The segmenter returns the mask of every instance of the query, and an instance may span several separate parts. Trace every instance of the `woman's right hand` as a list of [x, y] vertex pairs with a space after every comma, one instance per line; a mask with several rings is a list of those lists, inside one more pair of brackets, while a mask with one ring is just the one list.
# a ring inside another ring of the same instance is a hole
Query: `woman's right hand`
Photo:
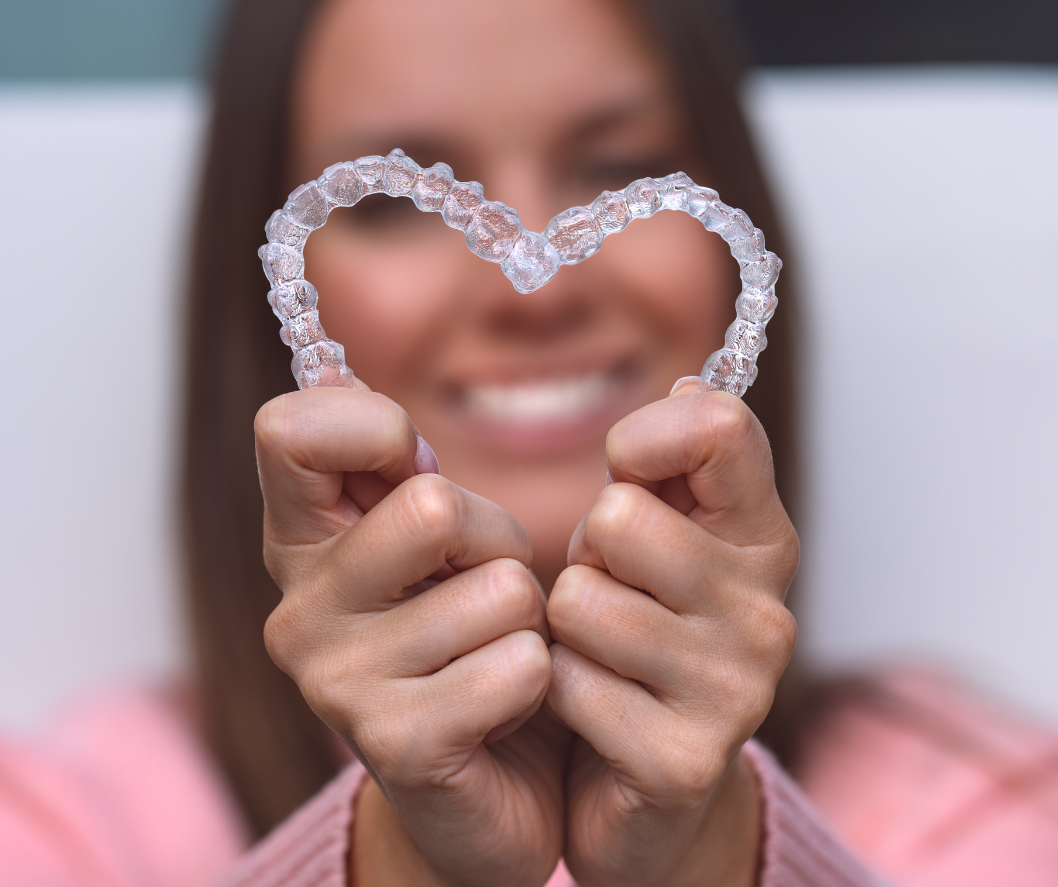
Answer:
[[[310, 707], [343, 739], [369, 770], [382, 793], [369, 784], [359, 806], [362, 819], [353, 834], [372, 834], [354, 850], [351, 864], [360, 884], [402, 883], [399, 872], [416, 885], [538, 885], [544, 883], [560, 856], [563, 836], [562, 771], [566, 746], [563, 729], [537, 713], [548, 688], [551, 667], [544, 595], [529, 570], [531, 547], [527, 531], [506, 511], [434, 474], [415, 473], [416, 430], [400, 406], [357, 382], [357, 389], [315, 389], [284, 395], [263, 406], [255, 422], [259, 468], [265, 504], [264, 553], [267, 566], [284, 597], [266, 624], [265, 639], [271, 656], [298, 684]], [[378, 867], [372, 861], [378, 852], [391, 855]], [[392, 859], [394, 848], [404, 848], [408, 857]]]

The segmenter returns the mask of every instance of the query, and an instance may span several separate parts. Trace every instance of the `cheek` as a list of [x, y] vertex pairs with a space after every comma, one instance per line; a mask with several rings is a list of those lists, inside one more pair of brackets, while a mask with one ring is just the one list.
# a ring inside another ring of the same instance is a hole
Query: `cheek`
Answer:
[[613, 239], [614, 253], [610, 260], [610, 271], [620, 283], [627, 310], [671, 349], [673, 360], [702, 359], [722, 345], [724, 330], [734, 317], [734, 303], [740, 289], [737, 264], [720, 237], [704, 230], [700, 223], [683, 213], [664, 212], [646, 221], [638, 221]]
[[315, 231], [306, 246], [306, 276], [318, 288], [320, 317], [329, 336], [345, 345], [348, 365], [371, 386], [386, 391], [415, 373], [429, 358], [429, 353], [443, 337], [446, 327], [455, 322], [459, 314], [459, 288], [453, 284], [459, 277], [463, 260], [456, 248], [441, 231], [411, 243], [385, 241], [373, 242], [353, 237], [336, 226]]

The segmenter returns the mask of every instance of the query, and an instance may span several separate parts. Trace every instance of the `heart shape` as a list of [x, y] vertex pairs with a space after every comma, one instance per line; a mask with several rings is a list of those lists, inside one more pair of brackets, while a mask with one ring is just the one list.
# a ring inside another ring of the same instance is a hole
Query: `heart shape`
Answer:
[[396, 148], [385, 157], [374, 155], [329, 166], [318, 179], [293, 190], [283, 208], [274, 213], [265, 226], [268, 242], [258, 252], [271, 286], [267, 301], [282, 322], [281, 339], [295, 351], [291, 366], [299, 387], [351, 386], [353, 375], [346, 365], [343, 345], [327, 338], [317, 313], [318, 292], [304, 277], [303, 247], [311, 231], [324, 225], [332, 208], [352, 205], [373, 192], [411, 198], [420, 211], [441, 213], [446, 224], [465, 232], [467, 245], [477, 256], [499, 264], [518, 292], [531, 293], [551, 280], [563, 264], [577, 264], [598, 252], [605, 237], [623, 230], [632, 219], [647, 218], [662, 209], [682, 210], [699, 219], [707, 230], [721, 234], [739, 264], [742, 290], [736, 301], [736, 319], [727, 329], [724, 347], [709, 356], [699, 378], [705, 387], [742, 396], [757, 376], [756, 358], [766, 345], [765, 327], [777, 304], [774, 289], [782, 264], [778, 257], [765, 249], [763, 234], [743, 211], [723, 204], [715, 191], [697, 185], [681, 171], [659, 179], [641, 178], [620, 191], [604, 191], [589, 207], [577, 206], [556, 214], [542, 234], [525, 230], [516, 211], [504, 204], [485, 200], [481, 183], [455, 181], [451, 167], [441, 162], [424, 169]]

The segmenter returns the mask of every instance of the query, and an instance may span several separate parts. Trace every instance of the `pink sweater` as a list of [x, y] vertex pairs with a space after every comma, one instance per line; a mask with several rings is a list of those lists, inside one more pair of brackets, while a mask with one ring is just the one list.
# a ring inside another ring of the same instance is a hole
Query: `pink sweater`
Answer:
[[[999, 716], [938, 680], [916, 676], [893, 677], [886, 683], [898, 705], [890, 709], [847, 705], [827, 721], [809, 748], [799, 788], [760, 747], [750, 742], [745, 750], [759, 777], [766, 812], [760, 887], [863, 887], [887, 882], [915, 887], [1054, 887], [1058, 882], [1058, 737], [1054, 732]], [[139, 691], [112, 695], [74, 709], [31, 744], [0, 740], [0, 884], [15, 887], [195, 887], [212, 884], [311, 887], [344, 886], [348, 835], [355, 796], [366, 775], [356, 762], [263, 841], [247, 851], [246, 832], [220, 778], [187, 719], [159, 695]], [[548, 887], [569, 887], [573, 882], [561, 864]], [[905, 701], [934, 720], [906, 716]]]

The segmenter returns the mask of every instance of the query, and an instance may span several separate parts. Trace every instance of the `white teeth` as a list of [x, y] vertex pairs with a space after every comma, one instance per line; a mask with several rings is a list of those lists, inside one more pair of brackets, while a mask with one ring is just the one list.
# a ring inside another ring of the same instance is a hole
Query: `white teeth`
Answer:
[[527, 384], [470, 386], [466, 391], [467, 404], [473, 409], [500, 419], [511, 421], [534, 421], [566, 419], [595, 408], [603, 399], [610, 384], [609, 377], [604, 372], [592, 376]]

